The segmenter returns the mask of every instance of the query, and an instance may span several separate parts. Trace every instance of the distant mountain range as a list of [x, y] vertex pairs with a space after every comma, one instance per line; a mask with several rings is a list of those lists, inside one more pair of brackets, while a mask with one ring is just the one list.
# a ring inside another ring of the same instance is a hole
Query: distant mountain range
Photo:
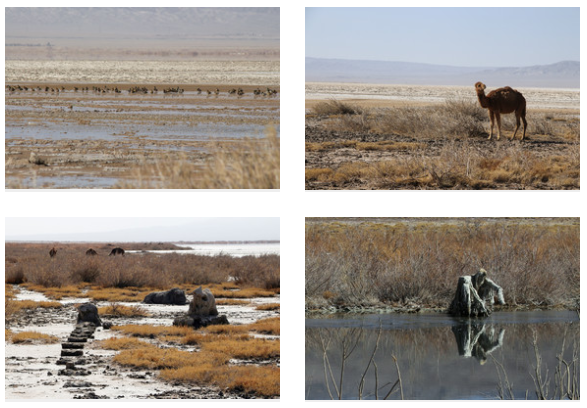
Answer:
[[580, 88], [580, 61], [564, 61], [548, 65], [540, 65], [524, 67], [506, 67], [498, 68], [476, 67], [462, 67], [419, 63], [357, 60], [311, 58], [307, 57], [305, 62], [307, 82], [342, 82], [398, 84], [457, 85], [471, 85], [478, 81], [489, 83], [523, 87], [547, 87]]

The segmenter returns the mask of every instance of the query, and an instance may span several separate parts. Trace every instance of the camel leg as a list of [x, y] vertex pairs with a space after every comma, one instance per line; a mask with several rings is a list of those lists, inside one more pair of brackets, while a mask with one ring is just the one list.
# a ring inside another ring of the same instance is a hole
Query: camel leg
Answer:
[[520, 115], [517, 111], [515, 115], [516, 117], [516, 127], [514, 132], [513, 135], [510, 140], [514, 140], [518, 130], [520, 126]]
[[494, 123], [495, 118], [494, 115], [494, 111], [493, 113], [490, 109], [488, 112], [489, 114], [491, 126], [490, 124], [490, 134], [488, 138], [488, 140], [491, 140], [493, 135]]
[[523, 135], [521, 140], [524, 140], [525, 138], [527, 124], [526, 117], [526, 109], [524, 106], [524, 108], [521, 115], [523, 123]]
[[495, 115], [497, 123], [498, 131], [497, 141], [498, 140], [500, 140], [501, 136], [501, 122], [500, 113], [496, 112]]

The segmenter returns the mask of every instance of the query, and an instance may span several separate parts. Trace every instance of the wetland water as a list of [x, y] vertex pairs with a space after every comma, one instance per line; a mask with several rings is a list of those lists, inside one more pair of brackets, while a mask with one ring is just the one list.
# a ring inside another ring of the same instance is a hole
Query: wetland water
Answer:
[[534, 311], [530, 312], [497, 312], [485, 319], [457, 319], [444, 314], [387, 314], [336, 316], [329, 318], [306, 319], [306, 399], [400, 399], [399, 386], [391, 395], [387, 395], [397, 381], [398, 376], [393, 356], [397, 358], [405, 399], [499, 399], [500, 378], [504, 378], [503, 369], [513, 387], [514, 398], [523, 399], [536, 399], [535, 387], [532, 375], [537, 362], [532, 338], [536, 332], [538, 349], [542, 359], [542, 380], [550, 378], [549, 395], [554, 393], [554, 375], [558, 362], [556, 357], [563, 350], [563, 360], [572, 361], [574, 344], [579, 347], [580, 326], [578, 314], [568, 311]]

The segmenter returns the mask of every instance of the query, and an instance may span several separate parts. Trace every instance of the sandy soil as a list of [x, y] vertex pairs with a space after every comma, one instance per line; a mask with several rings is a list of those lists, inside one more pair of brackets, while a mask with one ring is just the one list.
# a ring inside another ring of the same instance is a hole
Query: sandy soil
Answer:
[[[395, 134], [365, 134], [357, 132], [335, 132], [326, 130], [319, 127], [306, 127], [305, 138], [306, 142], [318, 143], [323, 142], [349, 141], [372, 142], [386, 141], [415, 143], [419, 143], [424, 145], [419, 154], [423, 154], [427, 157], [438, 157], [442, 151], [451, 148], [459, 150], [465, 146], [472, 151], [476, 151], [483, 155], [491, 156], [496, 154], [505, 147], [517, 143], [518, 148], [528, 150], [540, 157], [548, 157], [552, 155], [562, 156], [573, 154], [577, 149], [576, 144], [561, 137], [533, 136], [525, 141], [523, 145], [518, 142], [512, 142], [508, 140], [488, 140], [484, 137], [464, 139], [417, 138]], [[306, 168], [335, 168], [345, 163], [358, 161], [372, 163], [388, 159], [391, 153], [383, 150], [359, 151], [353, 148], [340, 147], [324, 151], [306, 151], [305, 158]], [[322, 182], [318, 181], [306, 181], [306, 190], [319, 189], [370, 189], [379, 187], [366, 180], [353, 180], [349, 182], [340, 183], [331, 181]], [[401, 157], [410, 157], [414, 155], [413, 150], [396, 150], [392, 154], [394, 158]], [[502, 183], [494, 186], [500, 189], [519, 189], [521, 185], [509, 183]], [[548, 183], [538, 184], [533, 188], [540, 189], [549, 189]]]
[[[10, 188], [111, 188], [116, 182], [133, 179], [132, 169], [140, 165], [150, 164], [169, 159], [176, 160], [182, 159], [196, 165], [202, 164], [208, 155], [244, 137], [263, 137], [268, 126], [276, 127], [279, 134], [279, 93], [270, 95], [254, 95], [255, 88], [266, 92], [267, 86], [212, 84], [118, 84], [33, 82], [6, 84], [25, 88], [29, 90], [7, 90], [5, 97], [5, 164], [6, 186]], [[135, 86], [159, 89], [157, 93], [137, 94], [126, 91]], [[180, 86], [185, 91], [181, 94], [162, 92], [167, 88]], [[243, 88], [244, 95], [229, 94], [229, 90]], [[106, 93], [92, 91], [93, 87], [108, 88]], [[86, 87], [90, 88], [88, 92], [78, 90]], [[122, 93], [112, 92], [117, 87]], [[54, 91], [45, 92], [45, 86]]]
[[[213, 387], [199, 387], [165, 383], [157, 378], [157, 370], [128, 369], [111, 363], [111, 359], [116, 352], [100, 348], [98, 341], [117, 336], [116, 332], [98, 327], [93, 339], [84, 348], [84, 356], [76, 359], [76, 365], [91, 372], [86, 376], [69, 376], [57, 374], [64, 366], [55, 364], [60, 358], [61, 344], [41, 345], [18, 345], [5, 343], [5, 399], [49, 399], [105, 398], [120, 399], [173, 398], [207, 399], [218, 398], [241, 398], [238, 393], [229, 394]], [[66, 339], [73, 329], [77, 314], [73, 305], [89, 301], [82, 298], [70, 298], [60, 301], [67, 306], [59, 310], [49, 309], [38, 309], [22, 315], [10, 328], [15, 332], [32, 330], [57, 336], [62, 340]], [[247, 306], [218, 306], [219, 313], [226, 315], [230, 323], [235, 325], [251, 323], [263, 318], [279, 316], [279, 311], [261, 311], [254, 309], [257, 305], [265, 303], [279, 303], [279, 297], [272, 298], [252, 298]], [[145, 318], [130, 318], [104, 319], [116, 325], [139, 324], [171, 325], [173, 319], [187, 311], [187, 306], [151, 305], [140, 305], [153, 316]], [[47, 300], [42, 294], [21, 289], [15, 299]], [[191, 346], [176, 346], [183, 350], [194, 350]], [[106, 306], [107, 302], [97, 302], [97, 307]], [[121, 303], [127, 305], [132, 303]]]

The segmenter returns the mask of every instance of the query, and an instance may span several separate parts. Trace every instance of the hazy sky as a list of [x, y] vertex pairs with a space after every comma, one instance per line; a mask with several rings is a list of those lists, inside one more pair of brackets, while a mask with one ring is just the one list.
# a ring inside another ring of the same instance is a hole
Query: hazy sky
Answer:
[[80, 241], [117, 241], [121, 242], [144, 241], [151, 242], [241, 240], [280, 240], [280, 225], [279, 218], [139, 218], [105, 218], [100, 217], [86, 218], [32, 218], [17, 217], [5, 219], [5, 240]]
[[579, 61], [580, 21], [579, 8], [389, 8], [306, 8], [306, 57], [354, 59], [413, 62], [460, 66], [487, 67], [527, 66], [554, 63], [565, 60]]

